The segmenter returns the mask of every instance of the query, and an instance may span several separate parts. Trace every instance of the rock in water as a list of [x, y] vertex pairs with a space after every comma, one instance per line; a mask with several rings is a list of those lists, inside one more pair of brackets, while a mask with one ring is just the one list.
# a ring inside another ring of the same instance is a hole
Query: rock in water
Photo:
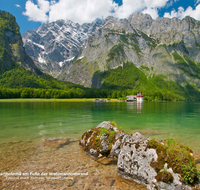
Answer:
[[[195, 163], [194, 157], [190, 148], [183, 145], [174, 139], [169, 139], [162, 141], [158, 141], [150, 139], [137, 132], [130, 135], [121, 130], [114, 122], [104, 121], [95, 128], [89, 130], [83, 134], [80, 140], [80, 145], [90, 156], [95, 157], [103, 164], [107, 164], [114, 160], [118, 160], [117, 164], [119, 177], [131, 180], [144, 185], [149, 189], [153, 190], [155, 189], [172, 190], [191, 189], [191, 186], [196, 185], [198, 181], [196, 164]], [[198, 189], [197, 185], [195, 188]]]
[[80, 140], [80, 144], [83, 149], [91, 156], [100, 158], [104, 157], [112, 159], [116, 159], [118, 156], [120, 151], [120, 147], [122, 140], [125, 136], [129, 136], [127, 134], [117, 127], [117, 125], [113, 123], [108, 121], [104, 121], [95, 128], [89, 130], [85, 133], [82, 136]]
[[196, 183], [198, 179], [197, 176], [197, 171], [196, 167], [192, 153], [192, 150], [173, 139], [169, 139], [162, 142], [161, 143], [155, 140], [151, 140], [147, 138], [139, 133], [135, 133], [130, 135], [123, 139], [117, 165], [118, 167], [118, 175], [123, 178], [131, 180], [146, 185], [148, 189], [167, 189], [171, 190], [180, 189], [191, 189], [187, 184], [191, 185]]
[[157, 173], [155, 172], [154, 168], [151, 167], [150, 164], [152, 160], [157, 161], [158, 156], [155, 149], [147, 149], [148, 141], [148, 139], [144, 136], [137, 132], [133, 134], [128, 136], [124, 141], [121, 148], [121, 151], [118, 158], [118, 172], [119, 176], [136, 181], [139, 183], [145, 183], [143, 184], [150, 183], [155, 183], [156, 181], [155, 176], [156, 178]]

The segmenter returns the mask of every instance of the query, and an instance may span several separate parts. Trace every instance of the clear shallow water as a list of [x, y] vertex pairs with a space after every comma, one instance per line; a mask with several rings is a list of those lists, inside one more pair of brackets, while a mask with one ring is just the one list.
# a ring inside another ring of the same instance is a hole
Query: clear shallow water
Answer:
[[24, 141], [36, 139], [53, 138], [63, 137], [66, 138], [74, 138], [78, 139], [87, 130], [94, 127], [103, 121], [115, 121], [119, 126], [123, 127], [127, 131], [131, 130], [138, 131], [149, 137], [158, 139], [175, 138], [185, 145], [189, 146], [194, 150], [200, 152], [200, 102], [144, 102], [143, 104], [120, 102], [94, 103], [95, 102], [14, 102], [0, 102], [0, 143], [8, 142], [17, 140]]

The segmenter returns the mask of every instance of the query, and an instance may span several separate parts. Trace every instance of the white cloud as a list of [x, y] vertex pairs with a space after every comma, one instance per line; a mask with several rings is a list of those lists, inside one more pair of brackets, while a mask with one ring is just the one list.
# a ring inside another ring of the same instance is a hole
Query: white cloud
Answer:
[[144, 0], [145, 4], [147, 8], [153, 8], [164, 7], [169, 0]]
[[146, 8], [141, 12], [148, 14], [150, 14], [153, 19], [156, 19], [158, 16], [158, 8], [164, 7], [168, 4], [167, 3], [173, 4], [172, 3], [177, 0], [169, 0], [171, 1], [167, 0], [144, 0], [145, 2]]
[[110, 12], [111, 10], [115, 10], [117, 6], [117, 4], [113, 3], [112, 0], [60, 0], [60, 1], [50, 6], [51, 10], [49, 13], [49, 22], [51, 22], [60, 19], [68, 19], [77, 22], [81, 23], [94, 21], [97, 18], [104, 18], [111, 14]]
[[164, 16], [165, 17], [171, 18], [176, 17], [180, 19], [184, 18], [186, 16], [190, 16], [198, 20], [200, 20], [200, 4], [198, 5], [197, 5], [195, 9], [191, 9], [193, 8], [189, 6], [185, 11], [183, 7], [179, 7], [177, 12], [174, 10], [171, 11], [171, 13], [165, 13]]
[[25, 7], [26, 11], [27, 12], [23, 12], [24, 15], [28, 16], [29, 20], [36, 21], [36, 22], [40, 22], [44, 23], [48, 21], [48, 17], [46, 13], [48, 13], [48, 12], [50, 9], [49, 1], [45, 0], [37, 0], [38, 5], [36, 5], [30, 0], [28, 0], [26, 3]]
[[196, 5], [200, 3], [200, 0], [196, 0], [195, 5]]
[[[32, 0], [27, 0], [26, 5], [26, 12], [22, 13], [27, 16], [31, 20], [41, 22], [50, 22], [55, 21], [59, 19], [68, 19], [79, 23], [92, 22], [97, 18], [101, 18], [101, 19], [105, 18], [110, 15], [119, 18], [128, 18], [132, 14], [138, 11], [142, 11], [143, 13], [147, 13], [151, 15], [155, 20], [158, 16], [158, 8], [164, 7], [179, 0], [123, 0], [123, 4], [120, 6], [111, 0], [52, 0], [37, 0], [37, 4], [33, 4]], [[170, 16], [177, 13], [174, 12], [172, 12], [165, 15]]]
[[134, 13], [138, 11], [144, 11], [142, 12], [146, 13], [150, 14], [153, 18], [157, 18], [158, 14], [157, 8], [163, 7], [166, 6], [166, 5], [169, 0], [133, 0], [123, 0], [123, 5], [117, 8], [115, 13], [113, 14], [118, 18], [125, 18], [129, 17], [129, 15]]
[[131, 14], [140, 10], [144, 7], [144, 1], [142, 0], [134, 0], [136, 1], [128, 0], [123, 0], [123, 4], [115, 9], [115, 11], [114, 16], [118, 18], [126, 18]]
[[170, 8], [168, 7], [174, 6], [172, 5], [180, 0], [169, 0], [166, 5], [165, 8]]
[[38, 1], [38, 5], [40, 9], [46, 13], [50, 11], [50, 4], [48, 0], [36, 0]]
[[52, 5], [56, 3], [56, 0], [51, 0], [50, 3]]
[[143, 11], [141, 12], [148, 14], [150, 14], [153, 19], [156, 19], [158, 16], [158, 12], [157, 8], [148, 8]]
[[16, 7], [20, 8], [21, 6], [19, 4], [15, 4]]

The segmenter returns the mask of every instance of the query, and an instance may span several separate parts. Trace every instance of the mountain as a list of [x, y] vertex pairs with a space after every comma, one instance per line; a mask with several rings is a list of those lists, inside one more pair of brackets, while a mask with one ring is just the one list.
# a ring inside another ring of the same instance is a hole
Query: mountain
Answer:
[[74, 87], [75, 88], [83, 88], [82, 86], [73, 84], [69, 82], [65, 82], [59, 81], [48, 75], [41, 72], [34, 63], [32, 59], [27, 55], [23, 46], [22, 39], [21, 35], [19, 31], [19, 27], [14, 16], [4, 11], [0, 11], [0, 87], [7, 88], [22, 88], [26, 87], [33, 88], [43, 88], [66, 89]]
[[[115, 81], [105, 79], [106, 72], [115, 72], [118, 67], [122, 67], [126, 62], [131, 63], [145, 75], [147, 80], [153, 82], [153, 85], [158, 89], [163, 86], [157, 82], [162, 81], [169, 84], [173, 83], [185, 88], [189, 85], [193, 88], [198, 91], [200, 87], [200, 36], [199, 32], [200, 28], [200, 22], [188, 16], [181, 20], [174, 18], [172, 19], [159, 17], [154, 21], [150, 15], [138, 12], [127, 19], [118, 20], [110, 16], [102, 21], [96, 21], [90, 24], [79, 25], [68, 20], [61, 20], [48, 24], [42, 25], [38, 30], [28, 31], [23, 35], [23, 40], [26, 51], [36, 62], [39, 67], [42, 71], [50, 74], [60, 80], [81, 84], [88, 87], [101, 88], [108, 86], [116, 86]], [[137, 81], [133, 81], [128, 87], [133, 89], [139, 87], [134, 85]], [[122, 86], [116, 85], [120, 88], [126, 88], [127, 86]], [[126, 78], [124, 83], [130, 79]]]
[[[153, 20], [150, 15], [139, 13], [134, 14], [127, 19], [116, 20], [114, 17], [108, 17], [102, 27], [93, 33], [87, 38], [84, 46], [81, 50], [78, 58], [64, 68], [57, 78], [61, 80], [65, 80], [80, 84], [97, 88], [103, 87], [104, 81], [105, 83], [104, 72], [111, 71], [115, 72], [115, 68], [122, 67], [127, 62], [131, 63], [139, 69], [146, 77], [148, 81], [153, 81], [158, 90], [163, 85], [156, 83], [162, 80], [168, 83], [175, 83], [180, 86], [186, 88], [190, 86], [199, 92], [200, 84], [200, 38], [199, 34], [200, 26], [200, 22], [190, 17], [186, 17], [181, 20], [176, 19], [160, 18]], [[134, 85], [136, 81], [132, 82], [132, 88], [138, 88]], [[108, 81], [111, 85], [115, 85], [112, 80]], [[129, 80], [125, 76], [125, 80]]]
[[97, 20], [92, 23], [86, 23], [81, 25], [73, 22], [69, 20], [59, 20], [48, 24], [44, 24], [36, 30], [30, 30], [26, 32], [22, 35], [23, 39], [24, 46], [28, 55], [32, 57], [32, 58], [40, 69], [44, 72], [50, 74], [55, 77], [58, 76], [63, 67], [71, 62], [78, 56], [80, 48], [83, 44], [87, 36], [93, 32], [98, 28], [101, 27], [103, 22]]

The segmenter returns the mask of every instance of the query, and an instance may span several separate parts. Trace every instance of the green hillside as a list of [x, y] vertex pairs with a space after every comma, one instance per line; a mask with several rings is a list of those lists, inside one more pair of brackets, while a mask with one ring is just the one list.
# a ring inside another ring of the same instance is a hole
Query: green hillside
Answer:
[[111, 69], [100, 74], [100, 79], [102, 83], [101, 89], [105, 89], [116, 90], [120, 90], [124, 91], [124, 94], [129, 94], [127, 89], [131, 90], [135, 93], [138, 91], [142, 91], [143, 95], [145, 95], [145, 99], [150, 100], [194, 100], [199, 101], [200, 99], [200, 94], [199, 90], [195, 87], [188, 83], [185, 88], [175, 82], [171, 80], [164, 80], [166, 76], [162, 75], [154, 75], [147, 78], [146, 74], [139, 69], [132, 63], [128, 62], [124, 63], [122, 68], [121, 66], [116, 69]]
[[[16, 46], [20, 46], [21, 38], [19, 31], [19, 27], [16, 21], [14, 16], [9, 13], [0, 10], [0, 87], [3, 88], [33, 88], [56, 89], [65, 89], [74, 87], [75, 88], [84, 88], [83, 86], [74, 84], [69, 82], [63, 82], [59, 81], [48, 75], [44, 74], [36, 68], [33, 68], [36, 74], [28, 70], [16, 63], [15, 58], [14, 50]], [[17, 50], [20, 51], [20, 47], [17, 47]], [[6, 33], [10, 33], [11, 37]], [[28, 57], [25, 53], [24, 57]]]
[[5, 45], [5, 33], [8, 31], [10, 31], [14, 33], [19, 34], [19, 27], [16, 22], [15, 17], [9, 13], [2, 11], [0, 11], [0, 74], [1, 74], [8, 70], [12, 69], [15, 65], [14, 61], [12, 60], [12, 56], [6, 48]]
[[0, 75], [0, 86], [6, 88], [22, 88], [26, 87], [31, 88], [38, 88], [51, 89], [49, 88], [56, 89], [65, 89], [74, 87], [75, 88], [84, 88], [83, 86], [75, 84], [69, 82], [65, 82], [59, 81], [50, 76], [46, 74], [41, 73], [40, 75], [37, 75], [31, 72], [24, 69], [23, 67], [16, 65], [14, 68], [8, 71], [7, 71]]

